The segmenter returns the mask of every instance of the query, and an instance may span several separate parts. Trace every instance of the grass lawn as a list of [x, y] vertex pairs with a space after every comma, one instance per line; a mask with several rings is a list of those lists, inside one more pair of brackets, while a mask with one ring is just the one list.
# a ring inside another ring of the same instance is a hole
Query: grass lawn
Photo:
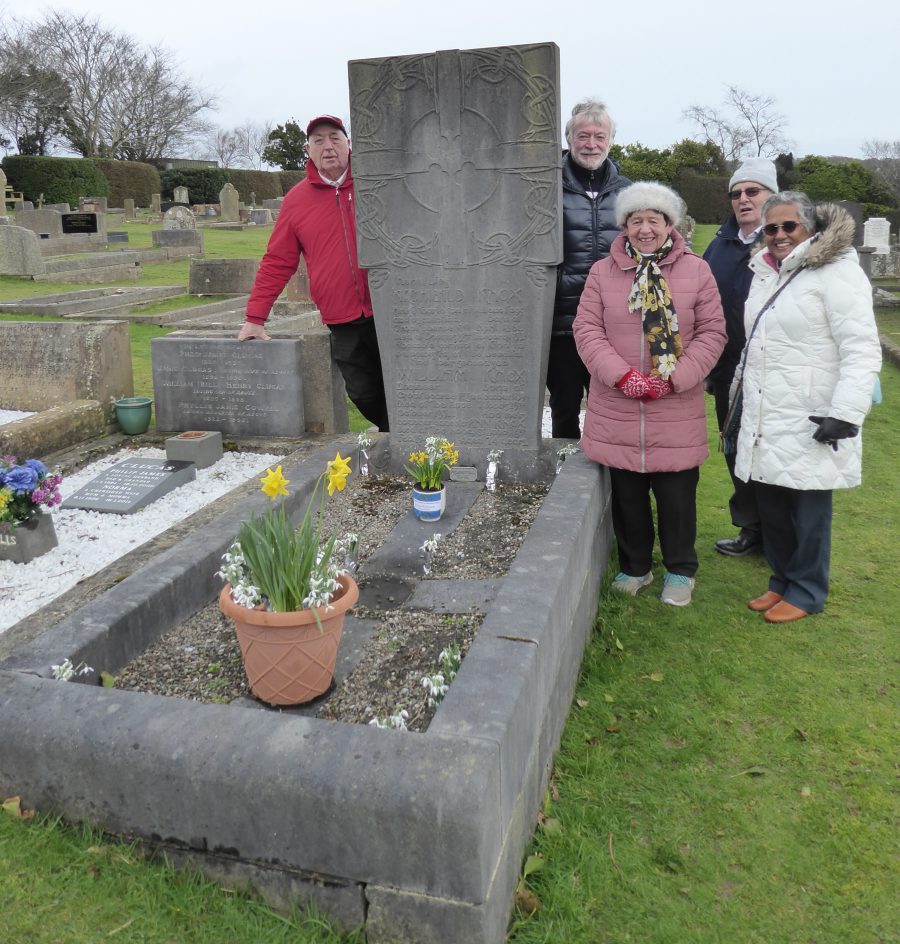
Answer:
[[[835, 493], [831, 593], [825, 614], [774, 629], [746, 608], [745, 601], [765, 590], [768, 570], [762, 558], [728, 559], [712, 552], [714, 540], [734, 533], [726, 509], [731, 487], [722, 457], [714, 451], [702, 471], [698, 502], [700, 563], [694, 604], [682, 611], [659, 603], [659, 580], [633, 600], [615, 595], [605, 587], [539, 826], [527, 855], [539, 866], [525, 880], [535, 913], [517, 912], [510, 940], [516, 944], [811, 944], [873, 944], [897, 940], [898, 805], [896, 787], [898, 728], [897, 564], [900, 371], [887, 364], [882, 373], [884, 404], [873, 409], [864, 429], [864, 486]], [[359, 937], [335, 935], [317, 916], [280, 917], [250, 899], [141, 859], [132, 849], [50, 819], [25, 821], [0, 812], [0, 909], [3, 944], [91, 944], [106, 939], [157, 944], [279, 944], [357, 944]], [[147, 391], [150, 337], [166, 329], [132, 327], [135, 376]], [[900, 330], [900, 308], [877, 312], [882, 331]], [[698, 227], [694, 246], [701, 250], [717, 227]]]

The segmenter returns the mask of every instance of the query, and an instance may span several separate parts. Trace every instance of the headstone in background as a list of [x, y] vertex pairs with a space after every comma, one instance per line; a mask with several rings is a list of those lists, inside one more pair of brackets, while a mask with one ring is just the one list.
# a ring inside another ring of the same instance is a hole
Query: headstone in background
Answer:
[[103, 472], [61, 503], [60, 508], [74, 508], [109, 513], [130, 514], [158, 500], [170, 492], [196, 478], [196, 467], [193, 462], [165, 459], [134, 458], [125, 460]]
[[863, 241], [865, 245], [873, 248], [876, 255], [886, 254], [890, 252], [890, 224], [888, 218], [874, 217], [865, 221]]
[[127, 231], [109, 231], [107, 234], [107, 239], [110, 244], [117, 243], [124, 244], [129, 242], [129, 235]]
[[16, 214], [15, 225], [23, 227], [41, 236], [46, 236], [50, 238], [58, 238], [63, 235], [62, 224], [62, 215], [54, 209], [42, 208], [28, 211], [22, 211]]
[[368, 269], [388, 396], [392, 450], [399, 454], [431, 435], [442, 435], [464, 448], [537, 450], [541, 443], [541, 420], [557, 266], [562, 257], [558, 47], [551, 43], [352, 61], [349, 66], [356, 214], [360, 262]]
[[176, 204], [189, 205], [188, 192], [188, 188], [184, 186], [174, 187], [173, 194], [173, 199]]
[[161, 200], [161, 196], [158, 192], [151, 195], [151, 212], [156, 213], [160, 213]]
[[196, 229], [196, 222], [194, 214], [188, 207], [184, 206], [176, 205], [166, 211], [163, 218], [163, 230], [191, 230]]
[[229, 181], [223, 187], [219, 194], [220, 214], [220, 220], [223, 222], [238, 222], [240, 218], [238, 206], [239, 202], [239, 193]]
[[35, 209], [33, 202], [29, 200], [25, 200], [23, 201], [16, 201], [13, 208], [16, 213], [23, 211], [30, 211]]
[[91, 234], [105, 234], [106, 230], [105, 214], [93, 212], [78, 212], [74, 213], [61, 214], [62, 226], [62, 235]]
[[5, 195], [5, 189], [7, 185], [7, 178], [5, 172], [0, 166], [0, 187]]
[[169, 337], [152, 339], [151, 348], [156, 425], [158, 430], [213, 430], [236, 436], [303, 436], [305, 431], [300, 343], [295, 340], [274, 340], [266, 342], [243, 342], [231, 339]]
[[864, 212], [862, 204], [854, 201], [844, 200], [834, 201], [842, 207], [850, 214], [854, 221], [855, 227], [853, 241], [853, 246], [858, 248], [864, 244], [863, 240], [864, 228]]
[[298, 268], [286, 285], [283, 294], [285, 299], [292, 302], [310, 302], [311, 298], [309, 290], [309, 281], [305, 258], [301, 256], [299, 262]]
[[126, 220], [130, 220], [135, 218], [135, 201], [131, 198], [124, 198], [124, 211]]
[[195, 295], [240, 295], [247, 294], [251, 291], [259, 264], [259, 259], [193, 259], [190, 264], [188, 293]]
[[[40, 250], [40, 239], [37, 234], [20, 226], [7, 225], [0, 228], [0, 275], [30, 276], [46, 274], [46, 266]], [[0, 369], [0, 376], [4, 389], [7, 381]], [[4, 407], [13, 408], [9, 406], [4, 402]]]
[[281, 209], [283, 202], [283, 197], [276, 198], [264, 199], [262, 202], [262, 206], [275, 212], [279, 211]]
[[256, 195], [254, 191], [251, 191], [250, 196], [250, 204], [251, 208], [255, 207], [256, 203]]
[[108, 209], [108, 197], [87, 196], [80, 198], [79, 209], [83, 212], [106, 213]]
[[[111, 398], [132, 395], [133, 383], [128, 323], [124, 321], [111, 321], [76, 323], [33, 321], [0, 322], [0, 371], [3, 407], [15, 410], [41, 410], [79, 400], [94, 400], [100, 403], [108, 415], [112, 414]], [[36, 242], [38, 237], [28, 233]], [[1, 241], [6, 230], [0, 233]]]
[[151, 231], [152, 246], [160, 248], [165, 247], [193, 247], [202, 253], [204, 246], [204, 235], [202, 231], [195, 229], [165, 229]]
[[44, 210], [55, 210], [61, 213], [67, 213], [71, 212], [70, 204], [63, 202], [65, 203], [45, 204], [43, 207]]
[[273, 221], [272, 211], [266, 208], [254, 208], [250, 210], [250, 222], [259, 225], [271, 225]]

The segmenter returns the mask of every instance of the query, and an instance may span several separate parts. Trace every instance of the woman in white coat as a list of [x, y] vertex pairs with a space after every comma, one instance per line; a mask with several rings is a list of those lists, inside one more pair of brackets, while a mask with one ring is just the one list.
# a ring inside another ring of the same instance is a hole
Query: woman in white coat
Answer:
[[754, 484], [759, 501], [764, 551], [772, 571], [767, 591], [747, 604], [751, 610], [763, 613], [769, 623], [785, 623], [823, 610], [828, 590], [833, 489], [854, 487], [861, 482], [861, 426], [869, 408], [881, 358], [870, 285], [852, 247], [854, 221], [844, 209], [830, 203], [815, 207], [804, 193], [788, 191], [771, 196], [761, 210], [766, 248], [751, 259], [754, 276], [745, 310], [747, 342], [734, 390], [741, 384], [742, 412], [736, 463], [736, 476]]

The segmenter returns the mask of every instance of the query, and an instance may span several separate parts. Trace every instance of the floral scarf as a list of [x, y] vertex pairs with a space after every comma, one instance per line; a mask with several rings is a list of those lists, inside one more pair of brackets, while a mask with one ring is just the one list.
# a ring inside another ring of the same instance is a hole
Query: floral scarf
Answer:
[[659, 268], [659, 262], [673, 249], [673, 241], [670, 235], [659, 249], [651, 255], [643, 255], [636, 251], [626, 237], [624, 248], [629, 257], [638, 263], [632, 288], [628, 298], [628, 311], [642, 313], [643, 332], [650, 348], [653, 367], [649, 374], [668, 379], [675, 368], [677, 359], [683, 352], [682, 340], [679, 333], [677, 315], [673, 306], [670, 289]]

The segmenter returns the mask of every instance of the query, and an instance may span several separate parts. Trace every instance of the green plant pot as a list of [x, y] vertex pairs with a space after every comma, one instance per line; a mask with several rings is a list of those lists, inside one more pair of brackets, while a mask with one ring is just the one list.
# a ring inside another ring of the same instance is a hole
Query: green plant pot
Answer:
[[145, 433], [149, 426], [151, 415], [152, 398], [146, 397], [128, 397], [115, 401], [115, 410], [117, 422], [124, 433], [134, 435]]

